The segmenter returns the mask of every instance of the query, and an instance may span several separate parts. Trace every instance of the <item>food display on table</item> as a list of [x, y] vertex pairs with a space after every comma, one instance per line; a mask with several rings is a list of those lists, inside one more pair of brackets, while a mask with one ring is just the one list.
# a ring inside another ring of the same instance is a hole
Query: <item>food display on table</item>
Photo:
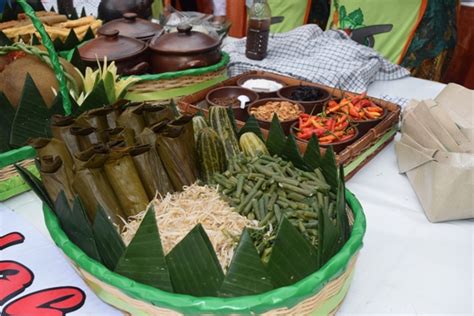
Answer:
[[[64, 15], [53, 12], [42, 11], [37, 13], [38, 18], [43, 24], [48, 34], [53, 41], [58, 38], [64, 42], [69, 37], [71, 32], [75, 33], [77, 39], [82, 40], [90, 29], [95, 34], [98, 28], [102, 26], [102, 21], [97, 19], [92, 16], [87, 16], [76, 19], [69, 19]], [[24, 13], [20, 13], [16, 20], [0, 23], [0, 31], [4, 33], [8, 38], [15, 42], [22, 41], [29, 44], [34, 34], [36, 38], [40, 38], [39, 34], [32, 22]]]

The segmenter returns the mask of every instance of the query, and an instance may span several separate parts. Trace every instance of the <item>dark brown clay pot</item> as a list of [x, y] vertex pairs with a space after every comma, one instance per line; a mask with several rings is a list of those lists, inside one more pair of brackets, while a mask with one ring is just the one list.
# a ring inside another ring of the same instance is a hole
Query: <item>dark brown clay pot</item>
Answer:
[[105, 21], [109, 21], [121, 18], [124, 13], [132, 12], [137, 14], [141, 18], [147, 19], [151, 18], [152, 14], [152, 6], [153, 0], [102, 0], [100, 4], [99, 3], [98, 14], [99, 18]]
[[104, 30], [98, 38], [92, 40], [79, 48], [79, 53], [82, 59], [86, 64], [88, 66], [95, 68], [98, 66], [97, 62], [98, 60], [101, 64], [106, 58], [108, 63], [114, 61], [117, 67], [119, 75], [140, 75], [148, 72], [149, 68], [147, 46], [144, 42], [136, 39], [123, 36], [116, 30]]
[[175, 72], [192, 68], [199, 68], [213, 65], [219, 62], [221, 58], [220, 44], [219, 40], [201, 32], [192, 31], [192, 26], [184, 24], [178, 26], [178, 32], [167, 33], [160, 36], [155, 36], [149, 43], [151, 67], [151, 71], [154, 73]]
[[109, 32], [113, 30], [118, 30], [122, 36], [126, 36], [145, 41], [149, 41], [157, 34], [161, 34], [162, 31], [163, 33], [163, 29], [160, 25], [138, 17], [136, 13], [125, 13], [122, 18], [116, 19], [106, 23], [98, 30], [98, 33]]
[[296, 100], [292, 98], [292, 93], [301, 86], [299, 85], [290, 86], [284, 87], [277, 91], [277, 95], [282, 98], [300, 103], [305, 109], [305, 113], [309, 113], [314, 115], [319, 113], [323, 111], [323, 106], [329, 101], [330, 97], [330, 93], [325, 89], [311, 86], [311, 88], [315, 89], [321, 92], [322, 97], [316, 100], [306, 101]]
[[[216, 98], [229, 97], [237, 97], [241, 95], [245, 95], [251, 100], [245, 105], [248, 106], [259, 99], [258, 93], [256, 93], [251, 90], [236, 86], [225, 86], [223, 87], [215, 88], [209, 92], [206, 96], [206, 100], [209, 107], [214, 106], [219, 106], [219, 104], [216, 104], [212, 101]], [[241, 109], [239, 105], [233, 108], [234, 115], [237, 120], [245, 122], [249, 118], [247, 108]]]

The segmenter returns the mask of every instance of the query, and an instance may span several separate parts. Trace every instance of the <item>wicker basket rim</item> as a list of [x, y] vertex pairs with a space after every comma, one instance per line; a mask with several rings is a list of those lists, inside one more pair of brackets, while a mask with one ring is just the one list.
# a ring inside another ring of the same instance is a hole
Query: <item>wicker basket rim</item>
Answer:
[[27, 159], [33, 158], [37, 155], [35, 149], [30, 146], [25, 146], [20, 148], [10, 150], [2, 153], [0, 153], [0, 169], [21, 161]]
[[134, 281], [109, 270], [100, 263], [88, 257], [83, 251], [70, 241], [62, 229], [54, 212], [48, 206], [43, 205], [45, 222], [52, 238], [68, 257], [80, 267], [100, 280], [117, 288], [134, 298], [186, 314], [221, 313], [262, 313], [277, 308], [294, 306], [300, 301], [315, 294], [330, 281], [346, 270], [347, 266], [352, 258], [362, 246], [366, 227], [366, 219], [361, 205], [354, 195], [346, 189], [346, 200], [353, 212], [355, 220], [350, 238], [340, 251], [333, 257], [319, 270], [293, 285], [279, 288], [262, 294], [233, 298], [197, 297], [166, 292]]
[[221, 51], [221, 55], [222, 57], [219, 62], [213, 65], [205, 67], [189, 69], [173, 72], [169, 72], [157, 74], [148, 74], [136, 76], [131, 76], [140, 80], [138, 82], [145, 81], [151, 81], [160, 80], [173, 79], [185, 76], [197, 76], [216, 71], [226, 66], [230, 62], [230, 57], [228, 53]]

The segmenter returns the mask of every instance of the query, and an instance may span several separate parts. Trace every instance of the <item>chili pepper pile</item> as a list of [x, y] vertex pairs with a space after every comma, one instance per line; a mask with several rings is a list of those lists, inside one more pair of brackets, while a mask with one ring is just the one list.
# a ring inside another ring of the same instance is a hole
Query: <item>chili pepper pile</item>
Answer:
[[315, 116], [307, 114], [301, 114], [299, 118], [299, 122], [296, 135], [297, 138], [305, 140], [309, 140], [313, 134], [317, 136], [319, 140], [319, 143], [323, 145], [338, 142], [345, 141], [354, 137], [356, 132], [356, 129], [350, 125], [350, 120], [348, 114], [328, 116], [317, 115]]
[[383, 115], [384, 109], [374, 103], [374, 102], [367, 98], [366, 93], [359, 95], [349, 95], [345, 97], [339, 102], [333, 100], [329, 101], [325, 111], [326, 115], [331, 115], [335, 114], [342, 115], [348, 115], [352, 121], [360, 121], [371, 120], [379, 118]]

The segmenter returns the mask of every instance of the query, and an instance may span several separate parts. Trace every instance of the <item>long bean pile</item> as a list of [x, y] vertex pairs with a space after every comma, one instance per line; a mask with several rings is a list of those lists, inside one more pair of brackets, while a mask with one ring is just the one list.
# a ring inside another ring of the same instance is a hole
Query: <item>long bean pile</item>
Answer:
[[318, 245], [318, 215], [323, 209], [333, 216], [336, 204], [336, 195], [330, 191], [330, 187], [327, 183], [320, 169], [316, 169], [312, 172], [304, 171], [296, 168], [291, 162], [287, 162], [280, 158], [263, 155], [263, 156], [251, 158], [241, 157], [230, 162], [228, 170], [221, 174], [215, 174], [213, 179], [218, 185], [220, 191], [236, 211], [250, 219], [258, 219], [260, 227], [264, 228], [253, 233], [257, 248], [264, 261], [268, 260], [273, 242], [276, 236], [276, 228], [284, 215], [314, 245]]

